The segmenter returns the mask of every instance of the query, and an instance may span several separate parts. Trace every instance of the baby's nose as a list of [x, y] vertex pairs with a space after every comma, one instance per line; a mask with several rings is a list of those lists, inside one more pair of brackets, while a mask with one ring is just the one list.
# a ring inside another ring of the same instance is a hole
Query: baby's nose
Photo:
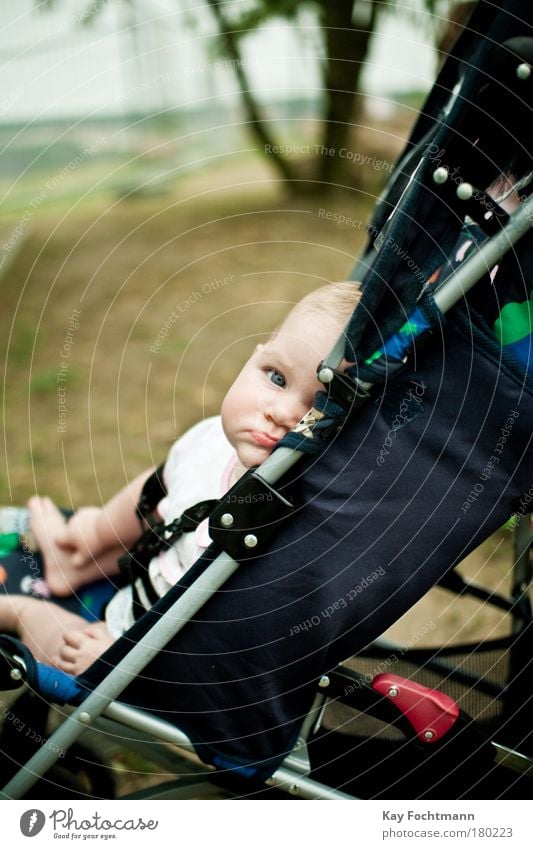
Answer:
[[300, 400], [284, 395], [270, 404], [267, 413], [267, 417], [271, 419], [276, 425], [285, 429], [289, 430], [295, 426], [306, 412]]

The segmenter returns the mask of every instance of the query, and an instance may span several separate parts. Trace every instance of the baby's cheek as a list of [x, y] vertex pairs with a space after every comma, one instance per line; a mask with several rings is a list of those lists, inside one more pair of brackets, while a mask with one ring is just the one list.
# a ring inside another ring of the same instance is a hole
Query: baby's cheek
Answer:
[[221, 420], [222, 428], [227, 440], [232, 444], [231, 425], [232, 418], [231, 412], [230, 405], [224, 405], [221, 409]]
[[311, 405], [302, 405], [300, 409], [296, 412], [294, 420], [292, 423], [292, 427], [296, 426], [302, 419], [309, 410]]

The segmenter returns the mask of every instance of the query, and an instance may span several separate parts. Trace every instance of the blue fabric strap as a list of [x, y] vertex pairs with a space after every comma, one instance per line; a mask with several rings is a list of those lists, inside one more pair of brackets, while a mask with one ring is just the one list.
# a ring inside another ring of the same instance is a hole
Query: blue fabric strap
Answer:
[[74, 702], [81, 692], [81, 688], [76, 683], [75, 679], [70, 675], [56, 668], [50, 667], [42, 663], [38, 662], [36, 666], [37, 687], [42, 694], [58, 702]]

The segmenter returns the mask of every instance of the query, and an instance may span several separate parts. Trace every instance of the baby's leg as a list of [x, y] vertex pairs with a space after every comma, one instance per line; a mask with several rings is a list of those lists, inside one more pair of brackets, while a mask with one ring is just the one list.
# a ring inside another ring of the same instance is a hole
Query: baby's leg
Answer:
[[66, 610], [51, 602], [29, 596], [17, 595], [1, 595], [0, 600], [0, 632], [10, 632], [19, 636], [21, 640], [32, 652], [36, 660], [49, 664], [53, 664], [63, 644], [64, 635], [70, 631], [87, 628], [87, 621], [81, 617]]
[[114, 641], [108, 631], [104, 622], [96, 622], [86, 626], [83, 630], [76, 629], [64, 635], [64, 640], [58, 655], [54, 660], [54, 664], [64, 671], [74, 675], [78, 675], [90, 666], [101, 655], [105, 652]]
[[125, 551], [119, 547], [102, 555], [97, 561], [91, 560], [81, 566], [73, 566], [73, 552], [58, 545], [55, 540], [64, 528], [66, 519], [50, 498], [34, 496], [28, 502], [31, 530], [38, 544], [45, 566], [45, 580], [51, 593], [59, 597], [69, 596], [81, 587], [93, 581], [101, 579], [118, 572], [117, 559]]

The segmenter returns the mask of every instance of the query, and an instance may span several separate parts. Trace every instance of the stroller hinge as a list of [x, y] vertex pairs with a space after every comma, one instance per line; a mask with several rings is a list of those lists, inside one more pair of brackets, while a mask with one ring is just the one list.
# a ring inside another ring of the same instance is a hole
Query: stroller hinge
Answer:
[[210, 537], [237, 562], [258, 552], [277, 529], [281, 523], [293, 513], [295, 508], [291, 501], [252, 470], [244, 475], [220, 500], [211, 514], [209, 522]]
[[318, 379], [325, 385], [329, 397], [335, 402], [339, 404], [350, 413], [357, 412], [370, 398], [369, 385], [358, 379], [353, 377], [346, 373], [328, 366], [320, 366], [317, 372]]

